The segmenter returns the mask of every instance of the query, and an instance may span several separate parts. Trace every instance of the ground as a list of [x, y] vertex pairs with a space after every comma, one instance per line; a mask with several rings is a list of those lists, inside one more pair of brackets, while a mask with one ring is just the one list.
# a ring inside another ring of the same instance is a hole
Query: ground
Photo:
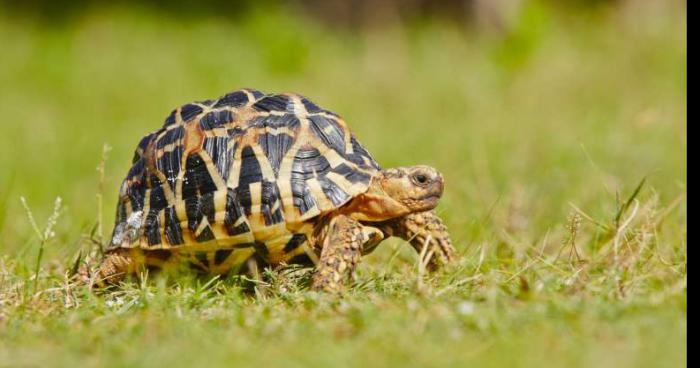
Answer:
[[[436, 21], [358, 31], [323, 26], [272, 8], [232, 22], [220, 17], [183, 18], [146, 8], [98, 7], [56, 22], [0, 12], [0, 112], [0, 366], [191, 366], [195, 365], [376, 366], [583, 366], [644, 367], [685, 365], [687, 335], [686, 68], [685, 8], [682, 4], [648, 1], [578, 13], [532, 1], [503, 29], [477, 31]], [[462, 259], [453, 270], [426, 275], [406, 243], [392, 239], [363, 261], [354, 286], [341, 298], [308, 291], [309, 270], [274, 271], [262, 283], [239, 279], [156, 278], [130, 283], [113, 292], [95, 294], [66, 280], [76, 258], [109, 237], [118, 187], [140, 136], [158, 127], [172, 108], [187, 101], [215, 97], [241, 87], [298, 92], [341, 115], [382, 166], [429, 164], [444, 172], [447, 190], [437, 212], [445, 218]], [[38, 225], [33, 227], [21, 197]]]

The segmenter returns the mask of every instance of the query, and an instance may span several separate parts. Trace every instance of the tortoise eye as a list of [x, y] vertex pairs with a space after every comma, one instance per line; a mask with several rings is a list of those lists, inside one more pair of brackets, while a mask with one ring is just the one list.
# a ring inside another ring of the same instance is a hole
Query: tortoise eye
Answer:
[[430, 180], [427, 175], [421, 174], [415, 174], [413, 175], [412, 176], [412, 180], [416, 185], [423, 186], [429, 183]]

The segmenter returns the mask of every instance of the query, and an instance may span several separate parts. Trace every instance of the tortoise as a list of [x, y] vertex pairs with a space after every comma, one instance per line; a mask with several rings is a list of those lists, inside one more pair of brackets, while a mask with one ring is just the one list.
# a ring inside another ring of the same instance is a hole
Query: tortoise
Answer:
[[429, 269], [436, 269], [455, 260], [455, 253], [445, 225], [433, 211], [442, 195], [444, 186], [443, 176], [435, 169], [424, 165], [382, 169], [355, 137], [339, 115], [321, 108], [305, 97], [294, 93], [268, 94], [252, 89], [239, 89], [214, 100], [189, 103], [173, 110], [160, 129], [145, 136], [137, 146], [131, 167], [120, 189], [113, 234], [104, 256], [91, 279], [99, 285], [115, 284], [144, 267], [166, 269], [185, 266], [199, 272], [214, 274], [249, 271], [254, 267], [295, 264], [315, 266], [311, 288], [326, 291], [340, 291], [352, 276], [361, 256], [370, 252], [385, 238], [395, 236], [405, 239], [420, 253], [432, 255], [427, 263]]

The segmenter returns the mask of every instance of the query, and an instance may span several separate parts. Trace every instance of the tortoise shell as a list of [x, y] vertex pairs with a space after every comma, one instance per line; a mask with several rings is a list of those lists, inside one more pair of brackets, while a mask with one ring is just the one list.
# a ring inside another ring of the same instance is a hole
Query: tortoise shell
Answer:
[[144, 137], [138, 145], [131, 168], [121, 186], [113, 235], [109, 250], [120, 248], [209, 250], [227, 250], [247, 248], [268, 254], [276, 254], [277, 262], [301, 252], [296, 249], [313, 228], [315, 219], [344, 205], [355, 196], [366, 191], [373, 175], [381, 168], [356, 139], [339, 116], [318, 106], [304, 97], [296, 94], [266, 95], [256, 90], [242, 88], [218, 99], [186, 104], [174, 110], [166, 119], [162, 128]]

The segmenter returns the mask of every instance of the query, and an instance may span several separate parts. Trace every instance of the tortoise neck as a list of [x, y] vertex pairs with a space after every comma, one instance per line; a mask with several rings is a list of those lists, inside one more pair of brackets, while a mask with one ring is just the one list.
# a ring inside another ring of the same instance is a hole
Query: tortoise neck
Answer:
[[378, 175], [373, 178], [368, 189], [365, 193], [359, 195], [353, 199], [346, 205], [339, 209], [341, 213], [359, 221], [380, 222], [403, 216], [411, 212], [405, 205], [393, 198], [385, 192], [381, 184], [382, 176], [382, 171]]

